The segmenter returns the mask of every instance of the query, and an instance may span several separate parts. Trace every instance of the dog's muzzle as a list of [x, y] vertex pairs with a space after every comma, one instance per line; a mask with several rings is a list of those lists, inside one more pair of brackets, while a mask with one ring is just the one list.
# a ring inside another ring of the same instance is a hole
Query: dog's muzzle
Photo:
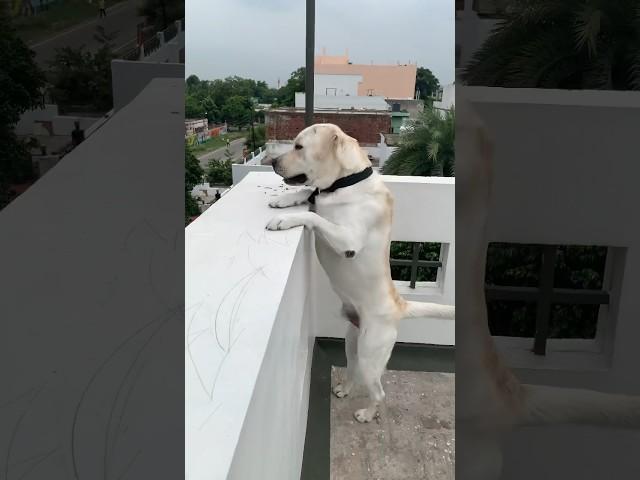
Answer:
[[291, 177], [285, 177], [280, 170], [279, 163], [280, 157], [279, 157], [269, 159], [271, 163], [273, 169], [275, 173], [283, 177], [284, 181], [287, 185], [303, 185], [307, 181], [307, 177], [305, 174], [301, 174]]

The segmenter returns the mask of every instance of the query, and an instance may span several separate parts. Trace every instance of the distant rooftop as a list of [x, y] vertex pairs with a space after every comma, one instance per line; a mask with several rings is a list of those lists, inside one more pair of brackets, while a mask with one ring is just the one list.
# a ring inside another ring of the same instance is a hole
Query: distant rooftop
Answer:
[[[326, 113], [346, 115], [374, 115], [391, 116], [391, 110], [367, 110], [328, 108], [323, 108], [321, 109], [314, 109], [314, 113]], [[276, 112], [281, 113], [304, 114], [304, 108], [286, 107], [280, 107], [278, 108], [273, 108], [268, 110], [267, 113], [272, 113]]]
[[382, 95], [387, 98], [398, 99], [414, 99], [417, 64], [376, 65], [372, 64], [351, 64], [347, 52], [345, 55], [337, 56], [325, 55], [323, 51], [323, 55], [315, 56], [314, 67], [316, 75], [362, 75], [362, 80], [358, 86], [358, 95], [365, 96], [373, 92], [377, 95]]

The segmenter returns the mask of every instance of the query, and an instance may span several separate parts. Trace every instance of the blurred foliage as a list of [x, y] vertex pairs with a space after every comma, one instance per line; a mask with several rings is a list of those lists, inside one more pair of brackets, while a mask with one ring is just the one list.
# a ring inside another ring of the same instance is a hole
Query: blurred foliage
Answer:
[[[391, 241], [390, 256], [391, 259], [399, 259], [412, 260], [413, 256], [413, 242], [405, 242]], [[421, 242], [418, 258], [425, 261], [438, 261], [440, 258], [440, 243]], [[409, 281], [411, 273], [411, 267], [407, 266], [391, 266], [391, 275], [394, 280]], [[436, 281], [437, 273], [437, 268], [418, 267], [417, 272], [417, 281], [428, 281], [432, 282]]]
[[64, 111], [76, 107], [89, 107], [97, 112], [108, 112], [113, 106], [111, 66], [111, 61], [114, 57], [107, 35], [102, 46], [95, 53], [86, 51], [83, 47], [77, 48], [65, 47], [57, 50], [48, 75], [51, 83], [50, 94], [55, 101]]
[[[492, 243], [489, 247], [487, 258], [486, 283], [492, 285], [537, 287], [540, 281], [539, 277], [542, 259], [542, 247], [537, 245]], [[576, 289], [602, 289], [607, 251], [607, 247], [589, 246], [559, 246], [557, 254], [554, 275], [554, 287]], [[492, 335], [531, 337], [535, 336], [536, 307], [535, 303], [492, 301], [488, 303], [489, 323]], [[553, 305], [549, 325], [549, 338], [594, 338], [596, 333], [599, 305], [566, 305]]]
[[201, 182], [204, 175], [204, 171], [196, 157], [193, 154], [189, 146], [185, 143], [185, 218], [188, 223], [189, 218], [201, 214], [196, 200], [192, 197], [191, 192], [194, 187]]
[[640, 90], [640, 56], [637, 49], [640, 44], [640, 5], [638, 0], [619, 0], [613, 1], [591, 0], [510, 0], [504, 9], [501, 19], [480, 48], [474, 54], [462, 75], [462, 80], [469, 85], [530, 88]]
[[211, 160], [208, 164], [206, 173], [208, 182], [212, 185], [231, 186], [233, 182], [232, 179], [232, 160], [228, 157], [224, 160]]
[[401, 135], [399, 144], [397, 148], [386, 161], [382, 169], [384, 174], [393, 175], [442, 176], [455, 176], [455, 110], [442, 112], [426, 106], [424, 111], [418, 119], [411, 121]]
[[18, 36], [9, 19], [4, 13], [0, 13], [0, 62], [2, 69], [0, 76], [0, 208], [4, 207], [9, 195], [9, 185], [31, 181], [35, 176], [29, 152], [28, 140], [18, 138], [14, 132], [14, 128], [23, 113], [28, 110], [43, 107], [43, 90], [45, 83], [45, 75], [35, 62], [35, 55]]

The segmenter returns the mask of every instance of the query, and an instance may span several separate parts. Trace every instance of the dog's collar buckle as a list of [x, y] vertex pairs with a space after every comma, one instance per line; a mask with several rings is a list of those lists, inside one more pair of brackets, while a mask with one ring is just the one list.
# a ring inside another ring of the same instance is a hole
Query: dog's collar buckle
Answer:
[[356, 184], [372, 175], [373, 171], [372, 167], [368, 167], [360, 172], [343, 177], [336, 180], [332, 185], [325, 189], [321, 190], [320, 191], [317, 187], [312, 194], [309, 196], [307, 201], [311, 204], [315, 204], [315, 198], [321, 193], [330, 193], [335, 191], [340, 188], [351, 186]]

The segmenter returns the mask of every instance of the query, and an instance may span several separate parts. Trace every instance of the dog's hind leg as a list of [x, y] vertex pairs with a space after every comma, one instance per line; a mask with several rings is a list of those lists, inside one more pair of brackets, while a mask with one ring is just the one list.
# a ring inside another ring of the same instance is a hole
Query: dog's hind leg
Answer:
[[370, 403], [367, 407], [356, 411], [354, 415], [357, 421], [362, 423], [369, 422], [377, 416], [379, 406], [383, 402], [385, 395], [381, 382], [381, 378], [390, 356], [397, 337], [397, 329], [385, 320], [380, 323], [361, 327], [361, 332], [358, 341], [358, 370], [364, 384], [368, 391]]
[[349, 321], [345, 338], [345, 350], [347, 361], [347, 373], [343, 383], [338, 384], [334, 387], [333, 392], [338, 398], [342, 398], [348, 395], [356, 382], [358, 373], [357, 371], [358, 367], [357, 358], [359, 329], [351, 322]]

